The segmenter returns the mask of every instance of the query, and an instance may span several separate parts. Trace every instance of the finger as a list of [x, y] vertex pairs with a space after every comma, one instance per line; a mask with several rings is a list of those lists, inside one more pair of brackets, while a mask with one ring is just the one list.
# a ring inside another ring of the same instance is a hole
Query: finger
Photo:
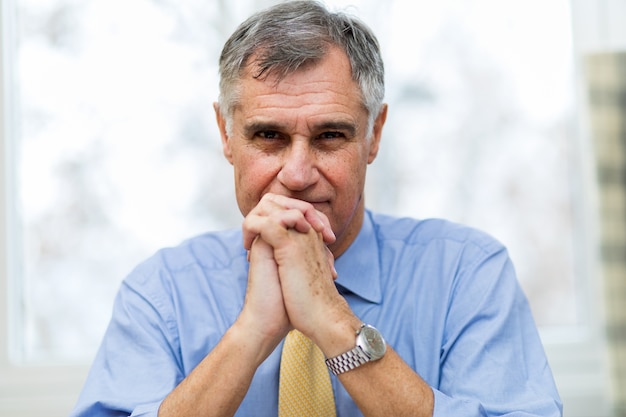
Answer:
[[282, 232], [291, 229], [295, 230], [300, 233], [308, 233], [312, 226], [307, 221], [301, 211], [295, 209], [289, 210], [281, 209], [267, 215], [258, 215], [254, 213], [249, 214], [244, 221], [243, 229], [244, 233], [243, 239], [245, 248], [248, 249], [257, 236], [270, 233], [274, 234]]
[[[337, 239], [330, 224], [330, 222], [325, 214], [315, 209], [315, 208], [312, 204], [305, 201], [292, 198], [280, 195], [268, 193], [263, 198], [264, 200], [273, 202], [287, 209], [295, 209], [301, 211], [307, 221], [315, 231], [322, 234], [325, 243], [332, 243]], [[304, 234], [309, 230], [305, 230]]]
[[326, 253], [328, 258], [330, 269], [331, 269], [332, 279], [335, 280], [338, 278], [338, 274], [334, 264], [335, 259], [333, 254], [327, 246], [326, 249]]
[[244, 219], [242, 226], [243, 236], [243, 245], [245, 249], [249, 250], [254, 240], [259, 236], [263, 221], [263, 218], [267, 216], [271, 213], [284, 208], [273, 201], [272, 195], [267, 194], [262, 197], [260, 202], [252, 209]]
[[322, 212], [316, 211], [319, 218], [322, 222], [322, 226], [317, 228], [313, 226], [315, 231], [322, 234], [323, 240], [326, 244], [330, 244], [336, 241], [336, 236], [334, 232], [326, 215]]
[[294, 229], [301, 233], [308, 233], [312, 226], [308, 220], [305, 217], [302, 212], [296, 209], [291, 209], [276, 213], [270, 216], [276, 218], [277, 222], [286, 228], [290, 229]]

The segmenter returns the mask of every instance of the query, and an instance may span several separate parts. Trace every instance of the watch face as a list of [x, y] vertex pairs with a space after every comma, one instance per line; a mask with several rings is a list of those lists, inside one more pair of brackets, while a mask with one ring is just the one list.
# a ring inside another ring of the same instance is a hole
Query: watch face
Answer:
[[379, 331], [374, 328], [370, 326], [365, 326], [361, 331], [360, 335], [363, 339], [364, 345], [362, 347], [366, 352], [372, 356], [371, 359], [374, 360], [378, 359], [383, 356], [386, 350], [386, 344]]

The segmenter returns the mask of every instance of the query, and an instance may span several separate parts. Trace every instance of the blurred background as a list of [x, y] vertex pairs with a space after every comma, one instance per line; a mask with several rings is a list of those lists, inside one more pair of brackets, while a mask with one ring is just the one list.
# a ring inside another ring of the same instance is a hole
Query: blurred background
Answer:
[[[373, 210], [419, 218], [442, 217], [484, 229], [508, 246], [533, 311], [565, 405], [565, 417], [626, 417], [626, 0], [326, 0], [325, 4], [359, 15], [379, 36], [386, 65], [387, 98], [390, 108], [379, 157], [369, 170], [366, 203]], [[217, 97], [217, 60], [224, 41], [249, 13], [277, 2], [265, 0], [0, 0], [0, 295], [0, 416], [64, 416], [72, 407], [108, 321], [114, 296], [121, 281], [135, 265], [158, 249], [208, 230], [239, 227], [242, 218], [235, 204], [231, 167], [223, 158], [212, 106]]]

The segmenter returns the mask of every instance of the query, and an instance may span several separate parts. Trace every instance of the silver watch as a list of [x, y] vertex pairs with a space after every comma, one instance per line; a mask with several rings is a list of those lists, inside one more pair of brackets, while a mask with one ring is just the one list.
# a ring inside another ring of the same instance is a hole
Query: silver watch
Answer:
[[338, 375], [361, 366], [362, 364], [382, 358], [386, 351], [386, 343], [380, 332], [372, 326], [363, 323], [360, 328], [356, 331], [356, 347], [344, 353], [329, 359], [325, 361], [329, 369], [334, 375]]

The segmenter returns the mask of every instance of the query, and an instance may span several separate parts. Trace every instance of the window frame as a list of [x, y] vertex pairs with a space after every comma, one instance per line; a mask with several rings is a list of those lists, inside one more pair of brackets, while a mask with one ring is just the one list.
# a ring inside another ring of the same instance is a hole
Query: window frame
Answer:
[[578, 122], [572, 137], [578, 159], [576, 168], [580, 168], [581, 188], [574, 201], [577, 211], [575, 217], [583, 226], [575, 232], [575, 284], [580, 324], [571, 327], [539, 328], [545, 351], [564, 405], [564, 414], [570, 417], [584, 417], [592, 415], [600, 417], [612, 417], [610, 389], [610, 367], [607, 356], [607, 343], [604, 331], [603, 299], [604, 295], [602, 265], [599, 248], [600, 244], [599, 194], [599, 188], [596, 176], [596, 164], [589, 124], [589, 110], [587, 102], [587, 89], [581, 64], [583, 38], [589, 37], [582, 27], [588, 25], [589, 10], [583, 10], [591, 4], [570, 0], [575, 80], [575, 112]]
[[15, 199], [11, 198], [15, 191], [9, 184], [15, 183], [15, 174], [12, 156], [14, 152], [10, 140], [15, 133], [14, 90], [14, 72], [10, 64], [14, 62], [15, 18], [14, 0], [0, 0], [0, 158], [1, 162], [0, 177], [0, 293], [3, 297], [0, 310], [0, 390], [0, 415], [29, 416], [34, 415], [65, 416], [76, 401], [78, 393], [87, 373], [88, 365], [64, 364], [55, 365], [45, 364], [24, 364], [19, 362], [15, 342], [20, 326], [15, 322], [13, 313], [19, 304], [19, 296], [14, 279], [18, 272], [19, 255], [9, 242], [16, 232], [17, 209]]

